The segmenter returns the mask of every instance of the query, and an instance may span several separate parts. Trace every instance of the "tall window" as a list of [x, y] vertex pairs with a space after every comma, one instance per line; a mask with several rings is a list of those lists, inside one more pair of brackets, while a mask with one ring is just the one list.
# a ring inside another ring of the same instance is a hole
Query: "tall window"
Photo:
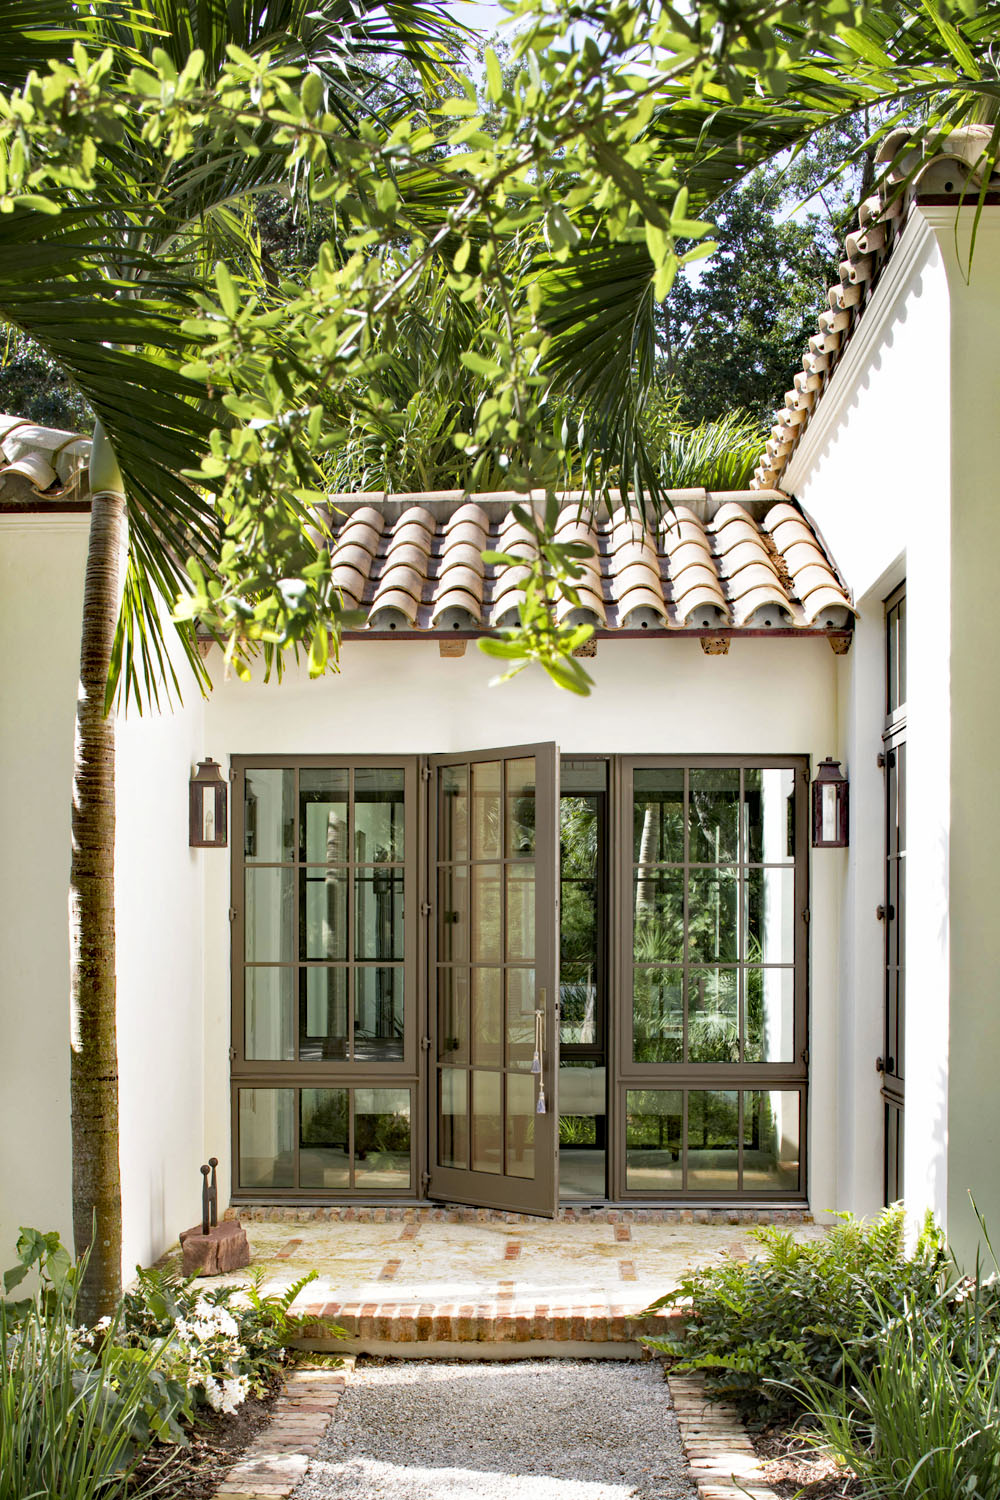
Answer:
[[886, 697], [882, 752], [885, 783], [885, 896], [881, 907], [885, 931], [884, 1035], [881, 1060], [884, 1127], [884, 1193], [886, 1204], [900, 1199], [904, 1193], [903, 1148], [905, 1089], [905, 908], [906, 879], [906, 601], [904, 588], [897, 589], [886, 601]]
[[234, 1100], [238, 1141], [237, 1187], [247, 1192], [287, 1189], [329, 1194], [361, 1189], [377, 1194], [413, 1190], [412, 1121], [416, 1077], [415, 1008], [415, 764], [412, 760], [349, 762], [306, 758], [292, 764], [261, 757], [235, 762], [238, 830], [234, 830]]
[[624, 795], [631, 812], [631, 837], [622, 855], [621, 886], [631, 894], [622, 940], [623, 1017], [620, 1073], [625, 1086], [625, 1186], [628, 1193], [655, 1195], [801, 1194], [804, 1189], [801, 1158], [806, 1071], [806, 764], [802, 760], [687, 763], [643, 758], [627, 764]]

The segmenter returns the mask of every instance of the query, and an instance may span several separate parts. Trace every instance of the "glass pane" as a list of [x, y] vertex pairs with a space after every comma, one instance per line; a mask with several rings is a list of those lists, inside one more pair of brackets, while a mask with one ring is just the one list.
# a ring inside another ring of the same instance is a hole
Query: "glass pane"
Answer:
[[690, 827], [689, 860], [693, 863], [721, 863], [739, 860], [738, 818], [739, 798], [739, 770], [735, 768], [705, 768], [690, 770], [689, 797], [689, 823]]
[[248, 1060], [290, 1060], [294, 1058], [294, 970], [287, 968], [248, 968], [245, 973], [244, 1055]]
[[300, 851], [303, 860], [310, 863], [340, 863], [349, 860], [347, 809], [349, 774], [347, 768], [302, 768], [299, 774]]
[[655, 768], [637, 768], [634, 773], [633, 858], [638, 863], [679, 862], [684, 860], [684, 773], [682, 769]]
[[302, 1089], [300, 1096], [300, 1187], [309, 1189], [344, 1190], [350, 1187], [350, 1170], [348, 1108], [348, 1089]]
[[707, 969], [691, 968], [688, 977], [688, 1061], [702, 1063], [739, 1063], [738, 972], [734, 969]]
[[689, 1091], [688, 1096], [687, 1186], [690, 1191], [736, 1191], [738, 1184], [738, 1096], [736, 1091]]
[[438, 934], [438, 959], [443, 962], [468, 961], [469, 952], [468, 941], [469, 932], [468, 913], [468, 867], [458, 866], [439, 869]]
[[472, 831], [472, 847], [471, 854], [473, 859], [497, 859], [501, 858], [500, 812], [501, 766], [499, 761], [473, 764], [471, 769]]
[[381, 863], [402, 861], [404, 857], [404, 773], [402, 769], [359, 768], [354, 771], [354, 827], [355, 859], [360, 863]]
[[712, 962], [735, 963], [738, 958], [737, 931], [737, 877], [735, 869], [703, 869], [688, 871], [688, 959], [692, 962]]
[[502, 1061], [503, 995], [503, 969], [497, 967], [472, 969], [472, 1013], [471, 1028], [472, 1061], [479, 1066], [500, 1066]]
[[596, 967], [590, 963], [560, 965], [560, 1040], [565, 1045], [594, 1045], [596, 1041], [598, 993]]
[[746, 1017], [745, 1060], [749, 1062], [792, 1062], [795, 1054], [794, 1021], [794, 970], [790, 968], [767, 968], [748, 967], [745, 971]]
[[314, 866], [300, 870], [300, 950], [302, 959], [347, 959], [347, 919], [348, 875], [344, 869], [324, 869]]
[[468, 970], [439, 968], [437, 972], [438, 1016], [438, 1060], [445, 1062], [469, 1062], [469, 979]]
[[561, 873], [564, 880], [594, 878], [597, 868], [598, 832], [598, 799], [593, 796], [574, 796], [563, 794], [560, 799], [560, 837]]
[[536, 770], [534, 757], [508, 761], [506, 768], [505, 833], [506, 855], [511, 858], [532, 858], [535, 852], [535, 839], [536, 817], [535, 792]]
[[468, 859], [468, 767], [461, 766], [444, 766], [440, 768], [439, 788], [438, 857], [440, 861]]
[[506, 1117], [507, 1145], [506, 1174], [513, 1177], [533, 1179], [535, 1175], [535, 1157], [534, 1142], [536, 1113], [536, 1080], [531, 1074], [516, 1074], [507, 1075], [507, 1113]]
[[639, 866], [634, 875], [634, 958], [641, 962], [681, 961], [683, 944], [683, 870], [652, 870]]
[[404, 956], [404, 876], [402, 871], [377, 867], [358, 870], [355, 875], [355, 896], [356, 958], [361, 959], [403, 960]]
[[239, 1089], [238, 1113], [239, 1123], [239, 1184], [242, 1189], [251, 1190], [294, 1187], [294, 1089]]
[[354, 1056], [356, 1060], [385, 1062], [402, 1059], [404, 1054], [404, 970], [400, 967], [357, 967], [355, 974]]
[[744, 772], [744, 859], [756, 863], [780, 863], [793, 860], [795, 851], [794, 802], [795, 773], [792, 768], [748, 769]]
[[467, 1096], [469, 1074], [463, 1068], [440, 1068], [439, 1079], [439, 1115], [438, 1148], [439, 1166], [468, 1168], [469, 1136], [468, 1105]]
[[633, 1059], [637, 1062], [681, 1062], [683, 1055], [683, 999], [682, 970], [677, 968], [644, 967], [636, 966], [633, 972]]
[[535, 958], [535, 872], [533, 863], [525, 866], [508, 866], [506, 872], [507, 908], [506, 931], [506, 958], [512, 962], [532, 962]]
[[248, 769], [245, 773], [244, 808], [244, 853], [246, 861], [279, 862], [288, 863], [294, 859], [294, 828], [295, 772], [289, 769]]
[[411, 1179], [410, 1157], [411, 1153], [410, 1092], [408, 1088], [361, 1088], [354, 1090], [354, 1144], [355, 1186], [378, 1190], [399, 1190], [409, 1188]]
[[750, 869], [746, 874], [745, 898], [746, 906], [746, 961], [750, 963], [786, 964], [794, 962], [795, 917], [794, 900], [794, 871], [793, 867], [777, 868]]
[[348, 972], [346, 968], [311, 967], [300, 970], [299, 1058], [304, 1061], [341, 1060], [348, 1056]]
[[500, 1174], [502, 1170], [502, 1128], [501, 1097], [502, 1073], [472, 1071], [472, 1170]]
[[536, 993], [534, 969], [509, 969], [506, 976], [507, 993], [507, 1063], [509, 1067], [520, 1069], [530, 1069], [534, 1057]]
[[497, 864], [471, 866], [472, 898], [471, 926], [472, 958], [474, 962], [499, 963], [502, 959], [501, 929], [502, 921], [501, 898], [501, 865]]
[[797, 1091], [777, 1090], [773, 1091], [747, 1091], [744, 1096], [743, 1191], [797, 1191], [799, 1187], [799, 1095]]
[[585, 1200], [603, 1200], [606, 1190], [606, 1068], [593, 1061], [574, 1060], [561, 1062], [559, 1072], [559, 1194], [561, 1199]]
[[246, 868], [245, 873], [244, 945], [246, 961], [251, 962], [286, 962], [294, 959], [294, 871], [290, 869], [270, 868]]
[[650, 1192], [678, 1191], [683, 1183], [681, 1159], [682, 1139], [682, 1092], [678, 1090], [628, 1090], [626, 1096], [626, 1155], [627, 1185], [630, 1190]]

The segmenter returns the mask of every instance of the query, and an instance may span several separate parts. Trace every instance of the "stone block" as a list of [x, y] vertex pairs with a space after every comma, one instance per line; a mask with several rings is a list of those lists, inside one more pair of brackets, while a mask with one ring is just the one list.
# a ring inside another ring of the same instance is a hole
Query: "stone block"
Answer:
[[201, 1224], [182, 1232], [179, 1239], [183, 1254], [183, 1275], [213, 1276], [234, 1271], [249, 1266], [251, 1259], [250, 1248], [245, 1231], [239, 1221], [223, 1221], [210, 1229], [207, 1235], [202, 1233]]

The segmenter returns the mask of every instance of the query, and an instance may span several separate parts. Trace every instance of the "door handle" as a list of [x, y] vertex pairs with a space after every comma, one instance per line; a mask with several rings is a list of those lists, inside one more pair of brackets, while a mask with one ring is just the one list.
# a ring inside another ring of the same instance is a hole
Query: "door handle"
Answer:
[[540, 1004], [535, 1011], [535, 1046], [531, 1072], [539, 1077], [539, 1089], [536, 1104], [536, 1114], [547, 1114], [547, 1109], [543, 1077], [546, 1033], [546, 989], [539, 989], [538, 996]]

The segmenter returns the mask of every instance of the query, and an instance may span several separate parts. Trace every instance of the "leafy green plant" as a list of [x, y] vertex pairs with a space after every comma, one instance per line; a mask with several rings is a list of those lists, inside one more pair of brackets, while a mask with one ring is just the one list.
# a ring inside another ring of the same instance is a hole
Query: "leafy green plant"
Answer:
[[754, 1233], [766, 1252], [759, 1258], [700, 1269], [686, 1275], [676, 1289], [652, 1305], [654, 1309], [690, 1303], [690, 1316], [683, 1340], [646, 1340], [650, 1347], [678, 1358], [682, 1369], [704, 1369], [709, 1394], [736, 1400], [761, 1419], [788, 1415], [808, 1404], [807, 1391], [818, 1381], [835, 1388], [846, 1370], [845, 1348], [856, 1371], [869, 1371], [879, 1363], [886, 1323], [912, 1305], [927, 1306], [937, 1301], [944, 1258], [942, 1238], [928, 1218], [912, 1255], [905, 1253], [903, 1207], [896, 1204], [870, 1223], [842, 1214], [840, 1223], [820, 1239], [798, 1243], [789, 1232], [768, 1226]]

